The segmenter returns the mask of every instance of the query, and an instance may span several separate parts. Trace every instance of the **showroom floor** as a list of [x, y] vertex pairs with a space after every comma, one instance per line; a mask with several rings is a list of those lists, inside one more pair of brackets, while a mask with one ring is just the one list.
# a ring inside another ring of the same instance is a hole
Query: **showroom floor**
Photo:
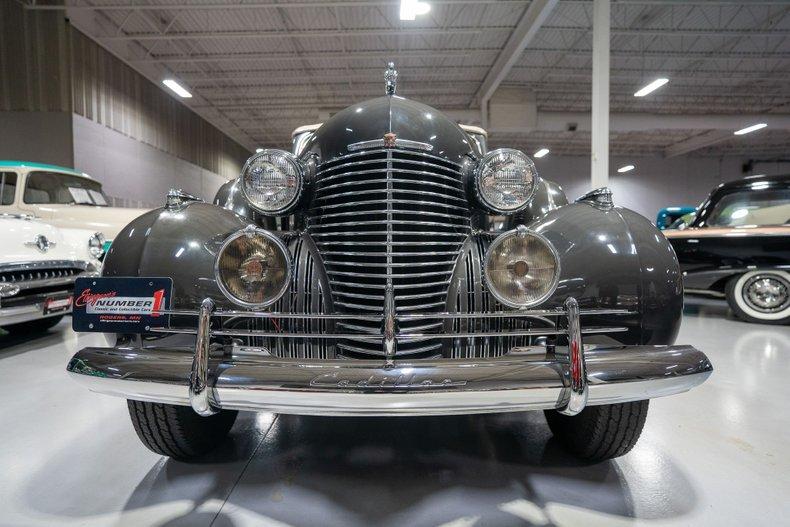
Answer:
[[790, 488], [790, 419], [786, 381], [790, 376], [790, 328], [753, 325], [733, 320], [723, 303], [710, 301], [689, 301], [679, 342], [694, 344], [708, 353], [716, 369], [709, 381], [692, 392], [653, 402], [641, 442], [630, 454], [614, 462], [584, 466], [565, 455], [551, 440], [541, 413], [477, 417], [341, 419], [246, 414], [238, 420], [231, 439], [212, 457], [191, 465], [166, 460], [147, 451], [137, 440], [127, 416], [125, 401], [88, 392], [65, 376], [64, 363], [78, 345], [67, 320], [48, 334], [28, 339], [0, 338], [0, 525], [213, 525], [217, 526], [358, 525], [602, 525], [704, 525], [781, 524], [788, 520]]

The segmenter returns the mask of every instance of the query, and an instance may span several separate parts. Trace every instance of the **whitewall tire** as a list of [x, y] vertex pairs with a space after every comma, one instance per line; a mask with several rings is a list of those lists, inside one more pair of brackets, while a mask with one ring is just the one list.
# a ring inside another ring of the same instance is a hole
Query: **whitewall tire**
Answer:
[[777, 270], [760, 270], [751, 271], [733, 278], [728, 282], [726, 289], [726, 295], [728, 303], [738, 317], [747, 321], [771, 324], [785, 324], [790, 323], [790, 273]]

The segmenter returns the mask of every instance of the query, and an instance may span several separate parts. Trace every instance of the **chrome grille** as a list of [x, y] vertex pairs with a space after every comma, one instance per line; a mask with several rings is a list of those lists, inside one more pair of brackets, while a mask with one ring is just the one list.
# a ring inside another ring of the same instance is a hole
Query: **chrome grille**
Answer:
[[0, 283], [24, 284], [24, 283], [64, 278], [75, 277], [84, 271], [84, 269], [78, 268], [53, 268], [49, 269], [16, 270], [12, 271], [0, 272]]
[[[401, 314], [445, 311], [449, 283], [461, 246], [470, 233], [470, 216], [460, 166], [429, 154], [393, 149], [358, 152], [323, 164], [319, 168], [309, 223], [309, 232], [316, 242], [325, 264], [336, 310], [350, 314], [349, 320], [336, 322], [338, 332], [381, 335], [381, 325], [375, 321], [354, 319], [353, 314], [383, 313], [386, 284], [391, 281], [394, 291], [396, 313]], [[384, 355], [383, 346], [368, 339], [344, 339], [337, 343], [340, 352], [347, 355]], [[426, 356], [439, 355], [442, 343], [437, 339], [426, 339], [399, 343], [395, 356], [420, 354]], [[441, 321], [411, 320], [401, 323], [400, 331], [440, 331]]]

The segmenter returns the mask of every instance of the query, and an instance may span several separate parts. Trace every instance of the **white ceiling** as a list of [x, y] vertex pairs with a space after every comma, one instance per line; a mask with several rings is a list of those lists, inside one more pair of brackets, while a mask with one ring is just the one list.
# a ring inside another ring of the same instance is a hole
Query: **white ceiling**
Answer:
[[[276, 2], [259, 0], [66, 0], [69, 16], [75, 25], [153, 80], [171, 75], [179, 79], [197, 96], [187, 104], [248, 147], [287, 145], [293, 128], [316, 120], [323, 113], [383, 94], [383, 71], [386, 61], [394, 59], [400, 72], [398, 93], [445, 110], [479, 109], [475, 94], [530, 3], [525, 1], [427, 0], [432, 6], [430, 13], [412, 22], [399, 21], [399, 2], [390, 0]], [[611, 8], [611, 111], [678, 115], [737, 115], [790, 114], [790, 1], [735, 1], [613, 0]], [[591, 83], [592, 1], [560, 0], [501, 85], [526, 87], [535, 92], [539, 111], [590, 112]], [[693, 128], [620, 132], [612, 130], [612, 153], [655, 154], [709, 130], [696, 119]], [[760, 156], [790, 155], [790, 129], [769, 129], [747, 136], [729, 138], [694, 152], [707, 155], [736, 154]], [[491, 142], [528, 148], [547, 146], [557, 153], [588, 154], [589, 132], [535, 131], [527, 133], [492, 134]], [[658, 76], [668, 77], [671, 83], [649, 96], [637, 100], [632, 93]]]

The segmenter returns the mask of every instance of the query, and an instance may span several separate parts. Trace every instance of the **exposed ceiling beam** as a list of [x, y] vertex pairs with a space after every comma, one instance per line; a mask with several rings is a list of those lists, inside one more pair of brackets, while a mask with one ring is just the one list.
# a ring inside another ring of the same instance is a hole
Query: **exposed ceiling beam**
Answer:
[[512, 67], [520, 58], [524, 50], [533, 38], [556, 5], [559, 0], [533, 0], [528, 7], [483, 81], [475, 95], [475, 99], [479, 101], [483, 114], [483, 124], [487, 118], [487, 103], [497, 88], [507, 75]]
[[466, 57], [476, 55], [486, 55], [499, 52], [498, 48], [438, 51], [426, 50], [401, 51], [395, 50], [332, 52], [305, 53], [300, 56], [293, 53], [233, 53], [198, 55], [158, 55], [137, 59], [130, 59], [129, 62], [136, 63], [181, 62], [187, 63], [194, 62], [225, 62], [242, 61], [273, 62], [287, 60], [316, 59], [328, 59], [333, 60], [344, 59], [349, 60], [372, 59], [409, 58], [437, 58]]
[[[398, 6], [399, 0], [319, 1], [299, 1], [280, 3], [265, 2], [225, 3], [216, 2], [200, 4], [184, 2], [169, 4], [146, 4], [138, 2], [119, 3], [106, 5], [90, 5], [67, 0], [66, 5], [53, 5], [24, 3], [26, 8], [32, 10], [114, 11], [207, 10], [249, 10], [285, 8], [292, 9], [341, 8]], [[612, 4], [649, 5], [671, 4], [684, 6], [737, 5], [744, 5], [742, 0], [616, 0]], [[430, 0], [433, 5], [521, 4], [524, 0]], [[786, 0], [749, 0], [750, 5], [786, 5]], [[590, 4], [591, 0], [563, 0], [569, 4]]]
[[[92, 11], [135, 11], [188, 10], [192, 11], [201, 10], [251, 10], [288, 8], [293, 9], [377, 7], [386, 6], [398, 6], [401, 2], [397, 0], [327, 1], [302, 1], [278, 3], [266, 2], [222, 3], [215, 3], [196, 4], [183, 2], [170, 4], [121, 3], [105, 5], [89, 5], [85, 4], [73, 5], [69, 3], [65, 5], [37, 5], [25, 4], [26, 8], [32, 10], [59, 10]], [[500, 4], [521, 4], [524, 0], [431, 0], [431, 4], [437, 5]]]
[[733, 138], [732, 131], [714, 130], [710, 130], [701, 134], [693, 136], [687, 139], [671, 145], [664, 150], [664, 157], [669, 158], [677, 157]]
[[439, 29], [435, 28], [415, 29], [351, 29], [339, 30], [263, 31], [216, 31], [165, 33], [151, 33], [129, 34], [94, 37], [100, 41], [145, 41], [168, 40], [206, 40], [231, 38], [260, 40], [264, 39], [291, 38], [295, 37], [303, 38], [344, 37], [369, 36], [394, 36], [415, 35], [419, 36], [440, 35], [480, 34], [485, 31], [504, 30], [509, 30], [509, 27], [472, 27], [467, 28]]
[[[700, 36], [723, 37], [751, 36], [758, 37], [776, 37], [783, 38], [790, 35], [790, 31], [780, 30], [736, 29], [668, 28], [612, 28], [610, 34], [641, 36]], [[585, 26], [543, 26], [543, 29], [556, 31], [569, 32], [591, 32], [593, 27]]]

